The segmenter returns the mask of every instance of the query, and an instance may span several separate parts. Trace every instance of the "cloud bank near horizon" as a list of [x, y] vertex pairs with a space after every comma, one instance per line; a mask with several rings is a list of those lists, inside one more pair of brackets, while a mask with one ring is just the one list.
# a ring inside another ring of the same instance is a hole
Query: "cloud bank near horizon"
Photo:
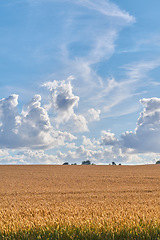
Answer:
[[[128, 132], [122, 133], [119, 139], [116, 138], [115, 134], [110, 131], [105, 129], [99, 133], [100, 137], [96, 139], [87, 138], [84, 133], [89, 130], [89, 124], [100, 119], [100, 110], [90, 109], [87, 111], [86, 116], [76, 114], [74, 108], [78, 108], [79, 97], [74, 95], [72, 83], [68, 80], [59, 82], [56, 81], [43, 83], [43, 87], [49, 88], [50, 100], [48, 104], [43, 106], [41, 96], [36, 94], [28, 104], [24, 105], [22, 111], [18, 113], [18, 95], [13, 94], [7, 98], [0, 99], [0, 161], [10, 163], [8, 162], [28, 163], [39, 162], [43, 159], [45, 163], [60, 163], [63, 161], [79, 162], [82, 160], [89, 159], [95, 163], [108, 163], [112, 161], [126, 162], [130, 162], [133, 157], [140, 161], [139, 154], [159, 154], [160, 134], [160, 98], [155, 98], [141, 99], [140, 102], [144, 107], [137, 122], [137, 126], [134, 132]], [[55, 155], [48, 155], [43, 151], [48, 149], [57, 149], [57, 154]], [[9, 156], [8, 151], [15, 151], [19, 150], [19, 154], [14, 157]], [[61, 145], [66, 149], [64, 153], [58, 150]], [[78, 139], [82, 139], [80, 144]], [[71, 149], [67, 151], [68, 147]]]

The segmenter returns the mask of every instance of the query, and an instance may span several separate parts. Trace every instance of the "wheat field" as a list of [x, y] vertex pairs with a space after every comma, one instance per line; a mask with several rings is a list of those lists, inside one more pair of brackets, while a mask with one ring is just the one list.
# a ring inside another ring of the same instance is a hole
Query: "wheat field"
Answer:
[[[159, 228], [160, 224], [160, 165], [130, 166], [98, 166], [94, 165], [88, 166], [57, 166], [34, 165], [30, 166], [0, 166], [0, 239], [97, 239], [116, 239], [115, 234], [133, 230], [135, 235], [146, 231], [147, 237], [142, 239], [151, 239], [149, 235], [155, 233], [152, 239], [160, 239], [160, 232]], [[40, 229], [41, 234], [36, 232], [34, 237], [15, 237], [22, 232], [28, 235], [27, 231], [35, 231], [35, 229]], [[53, 238], [53, 229], [60, 232], [63, 228], [63, 234]], [[75, 229], [81, 233], [81, 238], [76, 238]], [[132, 238], [122, 236], [122, 239], [141, 239], [140, 237]], [[89, 235], [83, 238], [83, 231], [87, 235], [87, 230]], [[48, 231], [48, 237], [46, 237], [44, 231]], [[96, 233], [97, 238], [90, 235]], [[106, 238], [107, 234], [111, 234], [109, 238]]]

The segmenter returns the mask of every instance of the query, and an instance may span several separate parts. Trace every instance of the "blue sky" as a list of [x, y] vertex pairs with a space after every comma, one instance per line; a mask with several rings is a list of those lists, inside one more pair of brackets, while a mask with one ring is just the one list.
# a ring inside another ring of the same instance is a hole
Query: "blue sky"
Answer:
[[0, 41], [0, 164], [61, 164], [66, 161], [72, 163], [80, 163], [84, 160], [90, 160], [97, 164], [108, 164], [113, 161], [124, 164], [145, 164], [154, 163], [159, 159], [160, 149], [160, 82], [159, 78], [160, 72], [160, 34], [159, 27], [160, 17], [159, 12], [160, 4], [158, 0], [153, 1], [145, 0], [140, 1], [94, 0], [16, 0], [12, 1], [2, 0], [0, 4], [0, 30], [1, 34]]

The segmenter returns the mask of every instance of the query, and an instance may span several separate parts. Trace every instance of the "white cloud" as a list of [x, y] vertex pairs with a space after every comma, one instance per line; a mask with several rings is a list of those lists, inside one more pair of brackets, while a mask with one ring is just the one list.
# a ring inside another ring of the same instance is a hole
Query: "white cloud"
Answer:
[[66, 143], [65, 147], [68, 148], [72, 149], [76, 149], [77, 147], [75, 143]]
[[[55, 131], [54, 137], [55, 139], [54, 138], [55, 144], [54, 142], [55, 146], [55, 147], [59, 146], [63, 146], [67, 143], [66, 142], [72, 141], [77, 139], [77, 137], [76, 137], [70, 133], [69, 133], [65, 131], [64, 132], [60, 131]], [[52, 148], [54, 147], [53, 145]]]
[[146, 107], [143, 112], [142, 115], [151, 114], [155, 112], [156, 111], [160, 111], [160, 98], [147, 98], [149, 99], [143, 98], [145, 99], [141, 99], [140, 102], [140, 103]]
[[58, 115], [56, 119], [55, 119], [58, 124], [65, 124], [68, 129], [72, 132], [82, 132], [89, 131], [88, 128], [87, 123], [88, 123], [86, 119], [83, 115], [79, 114], [75, 114], [74, 109], [74, 108], [78, 106], [79, 98], [79, 97], [74, 95], [73, 92], [73, 88], [70, 82], [74, 79], [71, 75], [66, 81], [59, 81], [47, 82], [41, 86], [46, 87], [51, 91], [51, 101], [49, 107], [47, 107], [47, 109], [52, 108]]
[[43, 150], [33, 151], [30, 150], [26, 151], [22, 151], [18, 152], [15, 156], [15, 159], [18, 155], [22, 160], [23, 158], [24, 164], [28, 163], [29, 164], [61, 164], [62, 162], [63, 161], [59, 161], [58, 157], [53, 155], [46, 154]]
[[100, 120], [100, 116], [101, 110], [96, 110], [92, 108], [93, 109], [89, 109], [88, 112], [87, 118], [89, 122], [95, 121], [99, 121]]
[[35, 95], [33, 99], [25, 106], [20, 115], [18, 112], [18, 107], [17, 109], [18, 101], [18, 95], [13, 94], [7, 98], [0, 99], [0, 148], [10, 148], [15, 149], [20, 148], [43, 149], [52, 148], [59, 145], [64, 145], [64, 141], [71, 141], [76, 138], [70, 133], [58, 131], [55, 131], [51, 125], [49, 117], [47, 111], [41, 105], [41, 95]]
[[124, 66], [123, 69], [125, 69], [126, 73], [125, 71], [126, 76], [131, 82], [135, 81], [136, 82], [144, 79], [148, 79], [148, 72], [160, 66], [160, 60], [159, 58], [151, 61], [140, 61], [130, 64]]
[[103, 151], [99, 150], [93, 150], [85, 148], [82, 144], [81, 146], [80, 146], [76, 149], [77, 150], [73, 152], [69, 151], [67, 154], [67, 160], [69, 161], [73, 161], [77, 160], [79, 163], [84, 160], [90, 160], [96, 162], [97, 162], [101, 159], [103, 159]]
[[82, 115], [78, 115], [74, 114], [72, 117], [71, 121], [70, 125], [71, 124], [70, 128], [72, 128], [72, 131], [75, 132], [88, 132], [89, 130], [87, 124], [87, 122], [84, 116]]
[[93, 146], [93, 144], [90, 138], [88, 138], [85, 136], [81, 137], [83, 138], [83, 145], [87, 146], [91, 146], [89, 147]]
[[61, 164], [64, 162], [75, 163], [75, 162], [80, 165], [83, 160], [89, 160], [97, 164], [108, 164], [113, 162], [113, 161], [117, 163], [133, 164], [137, 163], [138, 164], [145, 164], [147, 158], [148, 163], [155, 163], [156, 159], [158, 159], [159, 156], [156, 154], [151, 154], [143, 156], [144, 155], [130, 154], [123, 154], [120, 148], [116, 150], [112, 148], [114, 147], [97, 149], [93, 150], [92, 149], [88, 149], [81, 145], [82, 146], [76, 147], [75, 151], [69, 151], [66, 153], [62, 153], [61, 151], [57, 151], [57, 154], [54, 155], [45, 153], [43, 150], [36, 150], [19, 151], [18, 153], [13, 151], [9, 153], [7, 152], [3, 154], [4, 155], [0, 157], [0, 163], [3, 164]]
[[61, 160], [59, 161], [61, 161], [66, 158], [66, 154], [61, 152], [62, 151], [58, 151], [57, 154], [57, 158]]
[[[113, 78], [108, 79], [107, 84], [102, 92], [102, 94], [99, 94], [97, 99], [96, 100], [100, 103], [104, 105], [102, 109], [102, 114], [101, 112], [102, 117], [107, 116], [119, 116], [131, 111], [133, 108], [132, 112], [138, 110], [138, 106], [135, 106], [135, 102], [133, 105], [133, 101], [129, 102], [127, 102], [126, 106], [123, 105], [123, 112], [121, 107], [120, 110], [116, 108], [114, 109], [117, 105], [123, 104], [126, 99], [130, 100], [134, 98], [140, 94], [142, 94], [142, 92], [139, 92], [139, 87], [140, 89], [143, 85], [143, 90], [146, 87], [150, 86], [151, 79], [150, 78], [149, 73], [160, 66], [160, 60], [159, 58], [151, 61], [139, 61], [128, 64], [120, 68], [125, 69], [124, 74], [124, 78], [121, 80], [117, 81]], [[117, 111], [114, 113], [115, 109]], [[144, 94], [146, 92], [144, 91], [143, 91]]]
[[67, 122], [74, 113], [74, 107], [77, 106], [78, 106], [79, 98], [79, 97], [74, 95], [72, 91], [72, 88], [73, 90], [70, 80], [71, 80], [70, 78], [66, 80], [68, 81], [59, 81], [47, 82], [42, 85], [43, 86], [49, 88], [51, 92], [51, 102], [50, 107], [51, 107], [58, 113], [58, 117], [57, 120], [59, 123], [63, 122]]
[[83, 141], [83, 145], [87, 148], [92, 149], [102, 149], [102, 147], [99, 141], [97, 139], [96, 141], [94, 137], [94, 139], [88, 138], [86, 136], [82, 136]]
[[109, 130], [108, 132], [104, 130], [101, 132], [102, 137], [101, 135], [100, 141], [102, 145], [114, 145], [118, 142], [117, 138], [116, 138], [114, 133], [111, 133]]
[[134, 149], [135, 152], [150, 152], [159, 153], [160, 151], [160, 98], [150, 98], [148, 99], [143, 99], [139, 101], [145, 106], [145, 107], [143, 111], [141, 113], [137, 123], [137, 126], [134, 133], [132, 132], [126, 132], [121, 136], [123, 140], [123, 142], [122, 143], [124, 147]]
[[[129, 13], [125, 11], [120, 9], [117, 5], [108, 0], [101, 0], [100, 2], [97, 0], [76, 0], [78, 1], [70, 0], [64, 0], [61, 2], [65, 1], [70, 2], [74, 4], [78, 4], [87, 8], [95, 11], [100, 13], [101, 14], [105, 15], [107, 17], [115, 17], [122, 21], [126, 21], [124, 22], [129, 23], [135, 22], [135, 18], [133, 16], [129, 15]], [[44, 2], [56, 2], [56, 0], [27, 0], [31, 5], [32, 6], [39, 4], [38, 5]]]
[[9, 154], [7, 150], [0, 150], [0, 158], [6, 156], [10, 155]]
[[89, 160], [94, 163], [99, 164], [108, 164], [113, 162], [113, 161], [117, 163], [117, 164], [122, 163], [129, 164], [145, 162], [145, 161], [141, 156], [134, 154], [123, 154], [120, 148], [118, 151], [113, 150], [113, 147], [110, 147], [98, 149], [92, 149], [86, 148], [87, 146], [80, 145], [75, 151], [69, 151], [65, 154], [59, 154], [59, 156], [62, 156], [63, 161], [68, 161], [66, 162], [72, 163], [77, 162], [79, 165], [82, 161], [87, 160]]
[[86, 7], [94, 10], [99, 12], [104, 15], [110, 17], [116, 17], [122, 19], [124, 19], [127, 23], [136, 21], [134, 20], [136, 19], [132, 16], [131, 16], [125, 11], [120, 10], [118, 6], [115, 4], [107, 0], [101, 0], [100, 2], [97, 0], [91, 0], [93, 1], [87, 0], [78, 0], [75, 2]]
[[[55, 130], [51, 124], [47, 110], [41, 106], [41, 96], [37, 95], [27, 104], [23, 108], [22, 112], [19, 114], [17, 109], [18, 103], [18, 96], [14, 94], [6, 98], [0, 100], [0, 149], [0, 159], [1, 163], [18, 164], [33, 163], [60, 164], [65, 161], [72, 162], [86, 160], [88, 159], [98, 164], [103, 163], [103, 164], [110, 163], [113, 161], [131, 163], [135, 160], [138, 163], [145, 162], [144, 158], [137, 154], [142, 153], [149, 153], [155, 154], [160, 152], [159, 148], [160, 144], [160, 98], [152, 98], [139, 100], [143, 106], [144, 104], [144, 110], [142, 111], [138, 120], [135, 132], [126, 132], [122, 134], [120, 141], [116, 138], [115, 134], [109, 131], [102, 131], [99, 141], [82, 136], [83, 145], [77, 146], [73, 143], [68, 143], [77, 139], [77, 137], [66, 131]], [[73, 112], [67, 124], [76, 132], [88, 131], [86, 119], [81, 115], [77, 115]], [[55, 148], [59, 146], [67, 146], [65, 147], [75, 150], [64, 153], [58, 150], [57, 155], [49, 155], [45, 153], [43, 149]], [[9, 155], [8, 151], [2, 149], [26, 149], [14, 155], [13, 153]], [[153, 157], [156, 158], [157, 154]], [[95, 110], [93, 113], [97, 113]]]

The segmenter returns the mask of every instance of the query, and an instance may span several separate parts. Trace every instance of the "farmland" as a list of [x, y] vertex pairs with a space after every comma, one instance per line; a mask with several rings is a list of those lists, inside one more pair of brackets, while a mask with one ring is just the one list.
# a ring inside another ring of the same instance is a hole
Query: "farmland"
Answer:
[[[160, 216], [159, 212], [160, 194], [160, 165], [132, 166], [59, 166], [33, 165], [31, 166], [0, 166], [0, 239], [25, 239], [21, 235], [31, 236], [28, 239], [117, 239], [121, 239], [120, 236], [124, 239], [141, 239], [140, 234], [144, 236], [146, 234], [146, 239], [160, 239]], [[132, 237], [140, 235], [136, 238], [128, 238]]]

